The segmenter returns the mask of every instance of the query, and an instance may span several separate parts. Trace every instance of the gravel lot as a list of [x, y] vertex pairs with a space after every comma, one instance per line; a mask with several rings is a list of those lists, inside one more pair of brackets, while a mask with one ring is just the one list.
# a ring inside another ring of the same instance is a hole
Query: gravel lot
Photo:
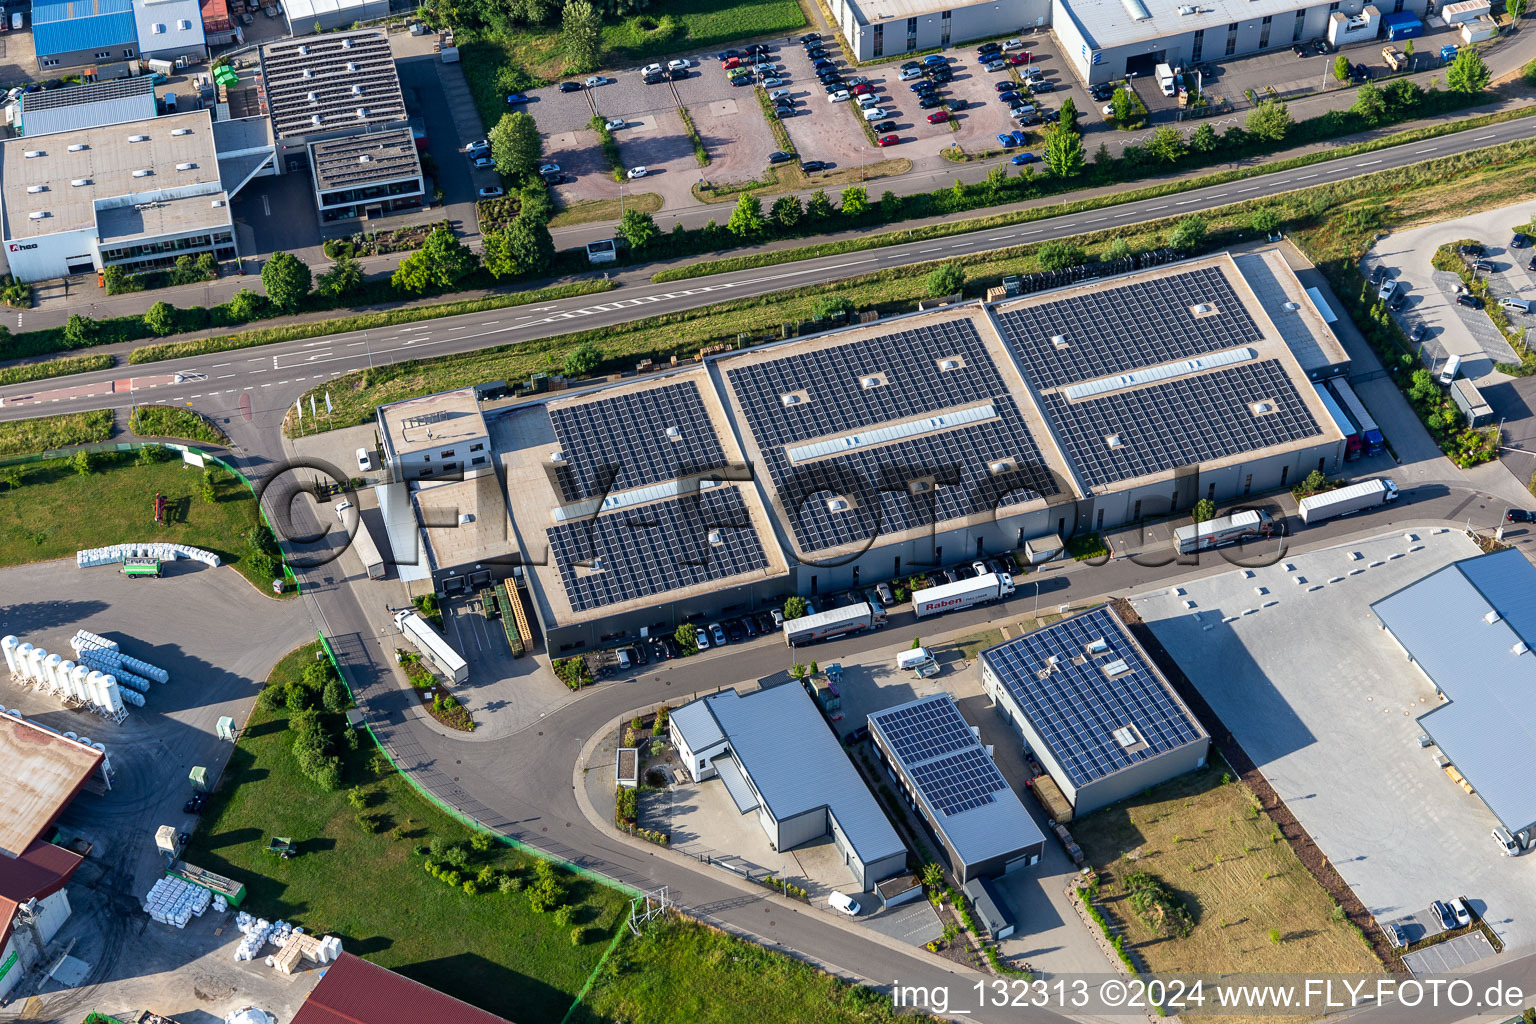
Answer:
[[573, 131], [587, 126], [594, 114], [585, 90], [569, 93], [561, 93], [557, 87], [552, 87], [529, 91], [530, 102], [524, 108], [534, 118], [541, 133], [547, 135]]
[[585, 128], [545, 136], [544, 152], [545, 160], [561, 166], [566, 182], [552, 189], [564, 203], [593, 199], [608, 198], [618, 195], [617, 186], [609, 174], [600, 149], [596, 133]]
[[778, 149], [774, 137], [765, 122], [753, 88], [732, 86], [711, 56], [692, 70], [687, 78], [675, 81], [676, 94], [688, 111], [711, 158], [710, 166], [699, 170], [699, 175], [712, 182], [735, 182], [760, 177], [768, 165], [768, 155]]
[[[801, 46], [782, 46], [776, 54], [789, 76], [799, 107], [804, 112], [784, 122], [802, 160], [823, 160], [835, 167], [857, 166], [877, 159], [863, 132], [855, 123], [858, 115], [842, 108], [850, 104], [828, 104], [825, 92]], [[840, 68], [846, 78], [858, 73], [847, 66], [838, 47], [828, 45], [828, 57]], [[909, 118], [894, 117], [899, 127], [910, 125]], [[865, 75], [873, 80], [883, 73], [878, 71]]]
[[[682, 205], [691, 201], [690, 187], [702, 177], [690, 142], [675, 108], [628, 118], [629, 126], [614, 133], [625, 168], [645, 167], [648, 173], [644, 178], [625, 182], [626, 191], [659, 193], [664, 197], [665, 205]], [[670, 100], [670, 89], [664, 93]], [[618, 194], [616, 184], [612, 194]]]

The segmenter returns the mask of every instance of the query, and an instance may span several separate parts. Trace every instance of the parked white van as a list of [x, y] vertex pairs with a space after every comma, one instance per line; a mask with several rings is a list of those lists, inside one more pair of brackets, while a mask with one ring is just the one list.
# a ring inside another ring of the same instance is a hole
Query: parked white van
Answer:
[[1462, 358], [1458, 355], [1451, 355], [1447, 360], [1438, 378], [1440, 384], [1448, 388], [1458, 376]]

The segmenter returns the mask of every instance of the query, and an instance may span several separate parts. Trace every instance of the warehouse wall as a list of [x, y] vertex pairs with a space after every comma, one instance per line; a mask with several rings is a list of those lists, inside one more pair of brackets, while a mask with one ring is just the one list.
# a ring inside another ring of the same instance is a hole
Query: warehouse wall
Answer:
[[1209, 740], [1203, 737], [1196, 742], [1134, 765], [1121, 771], [1083, 786], [1073, 799], [1074, 813], [1078, 817], [1141, 792], [1147, 788], [1204, 766], [1208, 758]]

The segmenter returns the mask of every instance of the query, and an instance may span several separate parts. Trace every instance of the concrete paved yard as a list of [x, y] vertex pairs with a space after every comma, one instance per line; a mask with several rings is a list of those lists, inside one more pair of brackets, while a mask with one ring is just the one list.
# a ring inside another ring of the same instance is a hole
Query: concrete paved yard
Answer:
[[[648, 170], [645, 178], [626, 181], [624, 188], [632, 192], [654, 192], [663, 195], [666, 207], [692, 203], [690, 188], [703, 175], [697, 164], [693, 146], [675, 108], [641, 114], [637, 117], [626, 115], [627, 127], [613, 132], [626, 170], [643, 166]], [[615, 182], [606, 185], [615, 196], [619, 189]]]
[[1417, 952], [1408, 954], [1403, 958], [1412, 973], [1419, 975], [1434, 975], [1445, 974], [1466, 967], [1493, 956], [1495, 951], [1482, 931], [1474, 931]]
[[[868, 928], [883, 935], [914, 946], [921, 946], [942, 936], [943, 924], [934, 908], [924, 897], [913, 902], [887, 909], [863, 919]], [[871, 894], [861, 894], [861, 906], [879, 904]]]
[[1415, 529], [1297, 555], [1260, 569], [1233, 570], [1133, 597], [1136, 608], [1367, 908], [1382, 921], [1425, 907], [1431, 900], [1463, 894], [1510, 948], [1536, 943], [1536, 859], [1503, 857], [1489, 835], [1496, 821], [1479, 799], [1456, 788], [1419, 744], [1417, 718], [1440, 704], [1432, 687], [1378, 623], [1368, 605], [1449, 563], [1478, 553], [1476, 547], [1456, 531]]

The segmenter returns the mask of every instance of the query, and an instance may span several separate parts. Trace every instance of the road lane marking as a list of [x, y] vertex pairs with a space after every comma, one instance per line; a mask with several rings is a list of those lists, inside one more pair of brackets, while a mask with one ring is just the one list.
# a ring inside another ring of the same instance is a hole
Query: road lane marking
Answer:
[[1478, 137], [1474, 137], [1474, 141], [1480, 141], [1495, 138], [1497, 133], [1490, 133]]
[[1296, 180], [1306, 180], [1318, 177], [1317, 172], [1312, 174], [1303, 176], [1301, 176]]
[[236, 376], [235, 374], [229, 374], [227, 375], [220, 375], [214, 379], [227, 379]]
[[1251, 186], [1251, 187], [1243, 189], [1238, 190], [1239, 193], [1243, 193], [1258, 190], [1262, 186]]
[[1382, 159], [1376, 159], [1376, 160], [1357, 163], [1355, 166], [1362, 167], [1370, 166], [1382, 163]]

